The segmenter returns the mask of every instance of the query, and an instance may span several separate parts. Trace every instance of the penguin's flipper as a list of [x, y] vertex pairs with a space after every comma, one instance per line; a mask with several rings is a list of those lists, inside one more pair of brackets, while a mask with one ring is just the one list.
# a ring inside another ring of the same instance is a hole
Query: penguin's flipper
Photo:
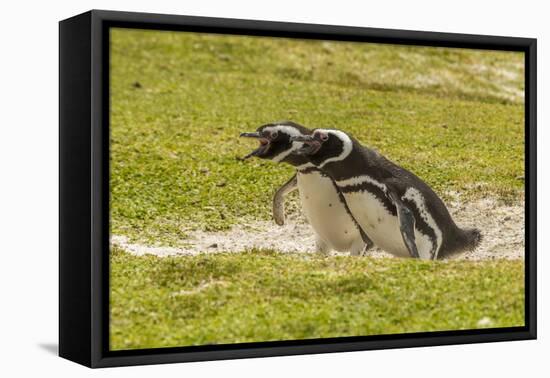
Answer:
[[420, 258], [417, 248], [415, 240], [415, 220], [413, 212], [404, 204], [396, 193], [389, 188], [387, 193], [388, 197], [393, 203], [396, 206], [398, 218], [400, 225], [400, 229], [403, 240], [412, 258]]
[[284, 199], [286, 195], [298, 188], [297, 183], [297, 177], [295, 173], [289, 181], [288, 181], [277, 190], [273, 198], [273, 217], [277, 225], [283, 226], [285, 222]]

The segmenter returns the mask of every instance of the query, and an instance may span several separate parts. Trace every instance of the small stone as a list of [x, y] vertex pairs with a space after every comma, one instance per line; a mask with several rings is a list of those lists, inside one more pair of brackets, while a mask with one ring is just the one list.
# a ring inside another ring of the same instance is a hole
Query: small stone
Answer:
[[133, 83], [132, 86], [137, 89], [143, 88], [142, 87], [142, 86], [140, 82], [137, 81]]
[[219, 187], [223, 187], [227, 185], [228, 184], [224, 181], [221, 181], [217, 183], [216, 186]]
[[507, 221], [511, 220], [511, 216], [505, 216], [503, 220], [506, 221]]
[[208, 248], [218, 248], [218, 244], [216, 243], [214, 243], [210, 245], [209, 244]]
[[209, 169], [207, 168], [201, 168], [199, 171], [204, 174], [209, 173]]
[[488, 317], [483, 317], [477, 322], [477, 326], [480, 327], [487, 327], [492, 325], [493, 321]]
[[328, 206], [331, 207], [332, 207], [332, 204], [330, 202]]

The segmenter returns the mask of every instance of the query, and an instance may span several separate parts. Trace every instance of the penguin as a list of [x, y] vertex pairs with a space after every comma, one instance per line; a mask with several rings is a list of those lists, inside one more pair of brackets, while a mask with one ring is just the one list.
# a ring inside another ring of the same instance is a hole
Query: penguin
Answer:
[[342, 131], [334, 129], [316, 129], [308, 135], [292, 136], [291, 141], [304, 143], [300, 149], [293, 152], [299, 156], [307, 156], [312, 164], [331, 177], [344, 197], [348, 207], [361, 228], [367, 233], [376, 246], [396, 256], [434, 260], [444, 258], [465, 250], [473, 250], [479, 245], [482, 236], [478, 228], [462, 229], [456, 225], [444, 203], [430, 187], [416, 175], [392, 162], [376, 151], [362, 145], [353, 137]]
[[290, 141], [291, 137], [308, 135], [312, 132], [303, 126], [289, 121], [264, 124], [258, 128], [256, 132], [241, 133], [241, 137], [256, 138], [261, 145], [245, 157], [247, 159], [253, 156], [279, 163], [287, 163], [293, 165], [296, 169], [295, 175], [276, 192], [273, 199], [273, 213], [276, 223], [280, 225], [284, 224], [284, 197], [297, 188], [304, 213], [316, 236], [316, 252], [326, 255], [332, 250], [347, 252], [355, 256], [364, 255], [367, 250], [372, 247], [373, 243], [357, 224], [333, 180], [312, 164], [308, 162], [308, 157], [292, 153], [301, 148], [304, 143]]

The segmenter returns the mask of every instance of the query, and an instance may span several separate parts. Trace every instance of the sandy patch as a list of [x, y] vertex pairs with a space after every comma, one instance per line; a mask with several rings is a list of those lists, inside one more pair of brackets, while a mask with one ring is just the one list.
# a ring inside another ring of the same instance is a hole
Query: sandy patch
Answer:
[[[220, 232], [211, 232], [195, 231], [189, 233], [190, 237], [176, 247], [152, 246], [130, 243], [126, 237], [118, 235], [111, 236], [111, 243], [135, 255], [153, 254], [159, 256], [184, 255], [195, 255], [201, 253], [238, 252], [253, 248], [266, 249], [274, 249], [283, 253], [295, 252], [308, 253], [314, 253], [315, 249], [314, 244], [315, 238], [311, 229], [301, 214], [288, 216], [285, 226], [277, 226], [274, 222], [262, 221], [237, 226], [228, 231]], [[473, 260], [504, 259], [520, 259], [524, 257], [524, 207], [522, 202], [511, 206], [489, 198], [466, 203], [462, 202], [459, 195], [454, 194], [452, 199], [447, 205], [457, 224], [464, 227], [477, 227], [482, 231], [483, 239], [479, 247], [474, 251], [461, 254], [453, 258]], [[371, 250], [369, 255], [375, 257], [385, 257], [392, 256], [376, 248]]]

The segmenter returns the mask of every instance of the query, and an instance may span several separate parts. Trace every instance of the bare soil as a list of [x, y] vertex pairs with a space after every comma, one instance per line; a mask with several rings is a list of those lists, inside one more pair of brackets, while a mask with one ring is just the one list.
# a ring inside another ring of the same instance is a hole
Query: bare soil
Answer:
[[[135, 255], [151, 254], [159, 256], [184, 255], [195, 255], [201, 253], [240, 252], [254, 248], [275, 250], [285, 253], [291, 252], [314, 253], [314, 234], [301, 213], [288, 216], [284, 226], [277, 226], [274, 221], [260, 221], [238, 225], [228, 231], [216, 232], [193, 231], [188, 233], [189, 237], [176, 247], [152, 246], [130, 243], [126, 237], [118, 235], [111, 236], [111, 243]], [[509, 205], [490, 198], [469, 202], [463, 202], [458, 194], [451, 193], [452, 200], [446, 203], [457, 224], [463, 227], [477, 227], [482, 231], [483, 239], [479, 247], [474, 251], [459, 254], [453, 259], [481, 260], [500, 259], [524, 259], [524, 202]], [[376, 248], [369, 251], [369, 256], [378, 257], [388, 257], [392, 256]]]

